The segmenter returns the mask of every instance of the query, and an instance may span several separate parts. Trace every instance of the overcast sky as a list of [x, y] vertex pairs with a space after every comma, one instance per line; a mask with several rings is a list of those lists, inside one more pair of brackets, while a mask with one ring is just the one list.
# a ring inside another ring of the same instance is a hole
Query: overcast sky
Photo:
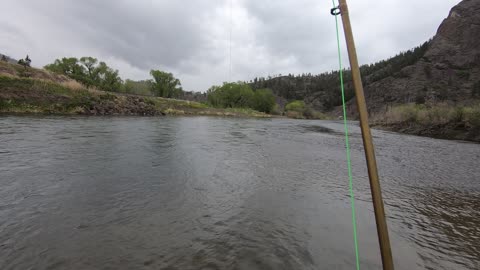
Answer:
[[[15, 58], [23, 58], [28, 52], [35, 66], [40, 67], [62, 57], [93, 56], [119, 70], [123, 79], [146, 79], [150, 69], [159, 69], [171, 72], [180, 79], [186, 90], [204, 91], [212, 85], [230, 80], [230, 28], [231, 32], [231, 80], [250, 80], [257, 76], [266, 76], [270, 74], [307, 73], [317, 74], [337, 68], [334, 18], [329, 13], [332, 4], [330, 0], [110, 0], [3, 0], [0, 21], [0, 52]], [[394, 55], [400, 51], [415, 47], [434, 35], [439, 25], [458, 0], [350, 0], [349, 5], [354, 34], [361, 63], [371, 63]]]

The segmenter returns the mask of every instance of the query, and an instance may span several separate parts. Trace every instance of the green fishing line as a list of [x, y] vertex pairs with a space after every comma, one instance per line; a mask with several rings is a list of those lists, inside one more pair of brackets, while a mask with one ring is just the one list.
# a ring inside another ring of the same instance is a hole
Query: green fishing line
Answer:
[[[355, 205], [354, 201], [353, 182], [351, 163], [351, 154], [348, 133], [347, 117], [344, 86], [342, 66], [341, 49], [340, 44], [340, 40], [338, 20], [337, 15], [335, 15], [336, 31], [338, 52], [339, 64], [340, 84], [342, 99], [344, 127], [345, 136], [346, 154], [348, 171], [349, 183], [349, 188], [350, 200], [352, 216], [353, 234], [354, 238], [354, 244], [356, 260], [356, 269], [359, 270], [360, 268], [359, 256], [357, 234]], [[332, 1], [334, 8], [337, 7], [335, 0]]]

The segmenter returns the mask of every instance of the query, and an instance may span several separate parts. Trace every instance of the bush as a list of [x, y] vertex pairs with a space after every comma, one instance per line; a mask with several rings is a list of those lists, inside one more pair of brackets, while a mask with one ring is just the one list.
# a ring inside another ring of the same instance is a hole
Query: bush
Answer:
[[212, 86], [207, 92], [207, 99], [209, 104], [214, 107], [225, 108], [250, 108], [261, 112], [270, 113], [273, 111], [275, 104], [275, 97], [270, 89], [261, 89], [253, 91], [249, 85], [244, 83], [224, 83], [223, 86]]
[[299, 112], [303, 114], [305, 110], [306, 106], [304, 102], [300, 100], [296, 100], [289, 103], [285, 106], [285, 111], [292, 111]]
[[270, 113], [272, 112], [276, 104], [275, 101], [275, 97], [270, 89], [259, 89], [255, 91], [253, 98], [253, 109], [254, 109], [261, 112]]
[[406, 122], [416, 122], [419, 116], [419, 113], [423, 105], [419, 105], [409, 104], [407, 105], [402, 105], [391, 108], [386, 112], [385, 119], [389, 122], [397, 123]]
[[384, 121], [390, 124], [401, 123], [414, 124], [431, 125], [464, 124], [467, 126], [474, 128], [480, 128], [480, 105], [465, 107], [459, 106], [455, 107], [444, 104], [438, 104], [429, 108], [423, 105], [406, 104], [408, 105], [402, 105], [391, 108], [387, 111], [383, 118]]
[[296, 100], [289, 103], [285, 106], [285, 109], [287, 117], [299, 119], [321, 119], [323, 120], [329, 118], [324, 114], [315, 110], [309, 106], [308, 106], [302, 101], [300, 100]]

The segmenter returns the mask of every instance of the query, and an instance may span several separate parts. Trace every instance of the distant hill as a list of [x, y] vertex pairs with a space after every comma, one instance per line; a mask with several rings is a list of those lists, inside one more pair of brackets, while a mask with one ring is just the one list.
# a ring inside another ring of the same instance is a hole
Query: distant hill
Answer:
[[[256, 78], [249, 83], [254, 89], [269, 88], [278, 96], [288, 100], [299, 99], [303, 100], [318, 110], [325, 111], [329, 111], [337, 106], [341, 105], [341, 94], [339, 90], [339, 71], [333, 71], [316, 75], [306, 74], [281, 76], [270, 78]], [[361, 66], [361, 70], [364, 86], [370, 85], [376, 82], [391, 76], [403, 76], [397, 73], [405, 67], [413, 64], [423, 57], [429, 45], [429, 41], [411, 50], [400, 53], [392, 58], [368, 65]], [[343, 75], [345, 84], [346, 98], [348, 101], [354, 96], [353, 85], [351, 79], [351, 71], [345, 70]]]
[[[390, 76], [366, 86], [365, 93], [370, 110], [376, 112], [385, 110], [388, 106], [410, 102], [432, 104], [441, 102], [459, 105], [469, 105], [477, 102], [480, 98], [480, 0], [464, 0], [451, 10], [448, 17], [442, 22], [435, 36], [429, 43], [423, 56], [412, 64], [404, 67]], [[353, 99], [350, 103], [351, 112], [356, 111]]]
[[0, 53], [0, 59], [3, 58], [4, 55], [8, 60], [8, 62], [14, 64], [18, 62], [18, 60], [12, 58], [7, 55], [3, 54]]
[[[387, 107], [397, 104], [412, 103], [425, 103], [448, 102], [456, 104], [468, 104], [480, 98], [480, 0], [464, 0], [452, 9], [449, 15], [441, 24], [433, 39], [407, 52], [403, 52], [392, 58], [369, 65], [362, 66], [361, 71], [368, 105], [370, 112], [378, 112], [385, 111]], [[338, 111], [337, 106], [341, 105], [341, 97], [339, 91], [339, 75], [337, 71], [315, 75], [305, 74], [297, 76], [291, 75], [272, 78], [256, 78], [251, 82], [252, 88], [271, 88], [275, 94], [288, 100], [301, 99], [315, 108], [324, 111]], [[355, 116], [356, 112], [350, 73], [348, 70], [344, 75], [346, 84], [346, 97], [349, 102], [349, 114]]]

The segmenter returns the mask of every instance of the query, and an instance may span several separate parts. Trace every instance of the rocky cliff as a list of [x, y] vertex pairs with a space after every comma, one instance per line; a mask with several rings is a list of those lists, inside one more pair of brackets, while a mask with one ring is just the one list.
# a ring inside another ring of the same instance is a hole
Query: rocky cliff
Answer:
[[[448, 17], [442, 22], [434, 38], [429, 42], [427, 50], [421, 58], [413, 64], [403, 68], [391, 76], [365, 86], [365, 92], [369, 109], [374, 112], [385, 110], [390, 105], [414, 102], [419, 103], [432, 103], [445, 102], [455, 104], [467, 105], [480, 98], [480, 0], [464, 0], [451, 10]], [[356, 110], [353, 98], [349, 103], [349, 111], [352, 115]]]
[[[369, 109], [372, 113], [385, 111], [388, 107], [400, 104], [411, 103], [431, 104], [444, 103], [449, 103], [457, 105], [467, 105], [480, 99], [480, 0], [464, 0], [452, 9], [448, 16], [441, 24], [435, 36], [429, 41], [409, 51], [400, 53], [389, 59], [361, 67], [362, 77]], [[341, 97], [339, 91], [339, 73], [334, 71], [318, 75], [311, 74], [280, 76], [272, 78], [257, 78], [250, 82], [253, 88], [270, 88], [278, 96], [288, 100], [301, 99], [316, 109], [322, 111], [330, 111], [334, 114], [340, 114]], [[350, 116], [356, 116], [356, 109], [350, 72], [344, 72], [346, 95], [349, 105], [348, 109]]]

